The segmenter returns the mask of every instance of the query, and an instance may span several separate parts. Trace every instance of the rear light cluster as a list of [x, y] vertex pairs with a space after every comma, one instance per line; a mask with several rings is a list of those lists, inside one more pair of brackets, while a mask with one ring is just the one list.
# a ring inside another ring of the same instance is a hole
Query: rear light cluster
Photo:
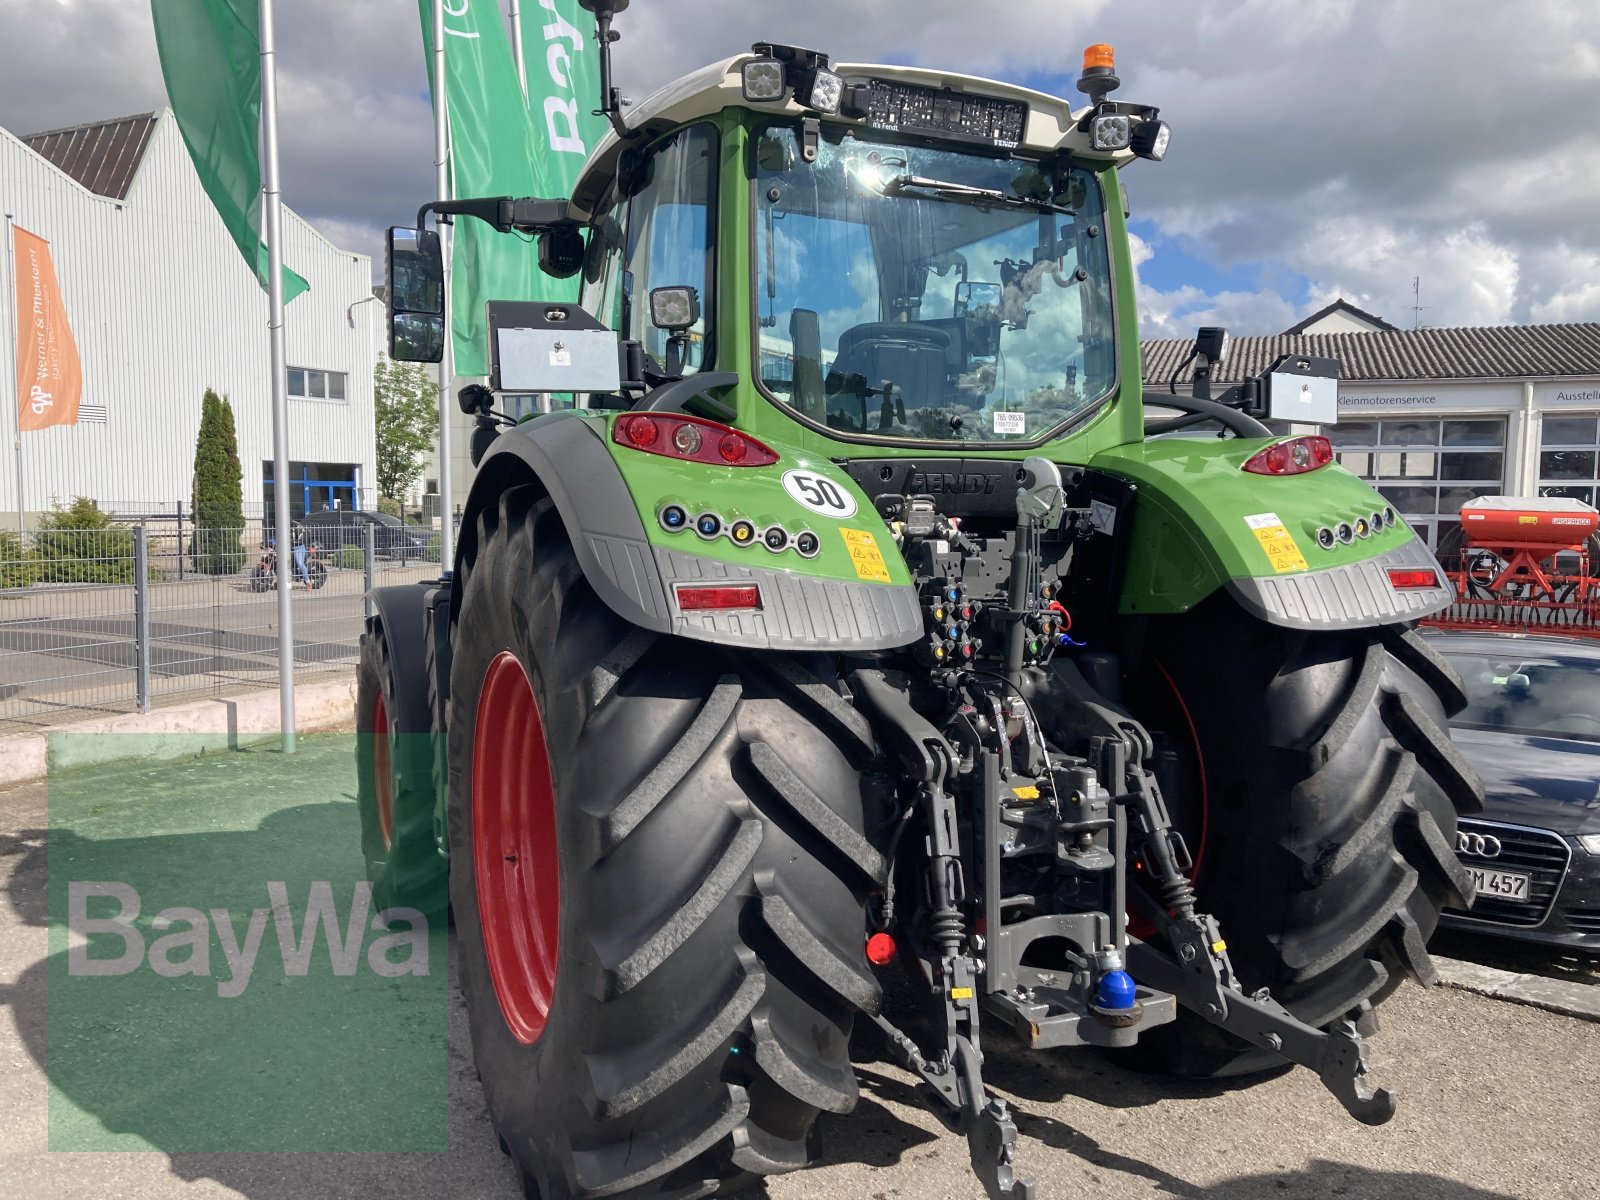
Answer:
[[612, 439], [615, 444], [642, 451], [682, 460], [720, 466], [753, 467], [769, 466], [778, 462], [779, 456], [759, 440], [717, 422], [678, 413], [630, 413], [617, 418], [612, 429]]
[[709, 542], [725, 537], [739, 547], [751, 546], [758, 542], [773, 554], [793, 549], [803, 558], [814, 558], [820, 551], [820, 538], [810, 530], [791, 532], [779, 523], [760, 528], [752, 521], [744, 517], [726, 518], [714, 511], [703, 511], [694, 516], [682, 503], [668, 502], [657, 511], [658, 524], [669, 533], [677, 533], [692, 529], [701, 539]]
[[1369, 516], [1320, 527], [1315, 534], [1319, 547], [1329, 551], [1338, 545], [1349, 545], [1360, 539], [1367, 539], [1393, 526], [1398, 519], [1392, 507], [1386, 506], [1383, 510], [1375, 511]]
[[1309, 435], [1290, 439], [1265, 448], [1254, 455], [1243, 464], [1243, 470], [1260, 475], [1283, 476], [1305, 473], [1327, 465], [1333, 461], [1333, 449], [1328, 438], [1318, 435]]

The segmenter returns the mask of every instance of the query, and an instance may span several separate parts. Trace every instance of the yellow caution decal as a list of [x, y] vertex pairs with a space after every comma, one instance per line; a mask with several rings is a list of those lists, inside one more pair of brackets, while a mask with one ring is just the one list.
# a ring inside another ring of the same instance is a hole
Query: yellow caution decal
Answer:
[[891, 579], [887, 564], [873, 534], [869, 531], [842, 527], [839, 531], [851, 556], [852, 564], [858, 577], [865, 580], [889, 583]]
[[1282, 573], [1309, 569], [1307, 561], [1287, 528], [1277, 515], [1271, 512], [1244, 517], [1245, 521], [1252, 531], [1272, 565], [1274, 572]]
[[954, 1000], [968, 1000], [974, 998], [974, 990], [969, 987], [957, 987], [951, 989], [951, 998]]
[[1017, 787], [1012, 789], [1016, 798], [1024, 800], [1035, 800], [1039, 798], [1040, 794], [1038, 787], [1033, 785]]

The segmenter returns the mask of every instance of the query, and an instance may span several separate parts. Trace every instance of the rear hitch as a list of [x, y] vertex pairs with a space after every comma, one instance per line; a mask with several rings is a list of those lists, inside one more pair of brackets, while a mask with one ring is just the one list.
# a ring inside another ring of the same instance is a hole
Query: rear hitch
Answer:
[[1370, 1080], [1369, 1046], [1352, 1021], [1341, 1021], [1326, 1031], [1306, 1025], [1270, 996], [1266, 988], [1246, 995], [1233, 971], [1223, 936], [1213, 917], [1196, 911], [1193, 892], [1179, 865], [1189, 857], [1169, 819], [1154, 778], [1138, 768], [1129, 771], [1130, 792], [1118, 799], [1132, 811], [1146, 852], [1143, 858], [1162, 894], [1165, 904], [1140, 891], [1130, 896], [1148, 918], [1164, 931], [1177, 959], [1148, 944], [1129, 939], [1129, 970], [1141, 981], [1176, 996], [1179, 1002], [1233, 1035], [1313, 1071], [1353, 1117], [1368, 1125], [1384, 1125], [1396, 1112], [1396, 1093]]

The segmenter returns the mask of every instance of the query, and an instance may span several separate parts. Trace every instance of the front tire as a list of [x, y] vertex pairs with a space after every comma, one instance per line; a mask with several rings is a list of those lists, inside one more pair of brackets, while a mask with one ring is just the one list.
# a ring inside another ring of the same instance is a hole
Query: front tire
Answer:
[[[1449, 738], [1445, 718], [1465, 703], [1454, 673], [1413, 631], [1402, 626], [1347, 631], [1301, 632], [1265, 626], [1219, 595], [1186, 616], [1154, 619], [1129, 702], [1142, 721], [1165, 732], [1180, 761], [1198, 770], [1198, 782], [1172, 798], [1173, 818], [1195, 849], [1198, 908], [1217, 917], [1233, 963], [1247, 992], [1263, 986], [1301, 1020], [1319, 1028], [1348, 1017], [1367, 1031], [1375, 1028], [1372, 1009], [1407, 977], [1430, 984], [1438, 977], [1425, 948], [1443, 906], [1465, 906], [1472, 894], [1470, 879], [1453, 854], [1457, 816], [1481, 810], [1481, 786]], [[1126, 1057], [1131, 1065], [1197, 1076], [1233, 1075], [1280, 1065], [1281, 1060], [1235, 1039], [1185, 1009], [1176, 1024], [1152, 1030]]]
[[787, 656], [742, 654], [646, 633], [619, 620], [583, 579], [558, 512], [535, 486], [507, 491], [464, 548], [449, 722], [451, 889], [475, 1059], [491, 1115], [530, 1190], [545, 1200], [606, 1196], [703, 1196], [807, 1163], [817, 1113], [849, 1111], [858, 1095], [847, 1047], [855, 1009], [876, 1009], [881, 995], [863, 955], [867, 895], [882, 885], [886, 864], [867, 839], [875, 807], [893, 784], [865, 771], [875, 756], [870, 729], [830, 682]]

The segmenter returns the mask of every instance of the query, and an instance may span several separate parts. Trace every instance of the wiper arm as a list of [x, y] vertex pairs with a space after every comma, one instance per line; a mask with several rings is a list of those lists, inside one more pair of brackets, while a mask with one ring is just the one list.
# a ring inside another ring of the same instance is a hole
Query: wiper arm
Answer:
[[994, 204], [1033, 211], [1048, 211], [1070, 216], [1076, 215], [1071, 209], [1046, 201], [1024, 198], [992, 189], [904, 173], [889, 180], [882, 187], [883, 194], [893, 196], [902, 194], [905, 189], [912, 188], [932, 192], [938, 199], [983, 204]]

